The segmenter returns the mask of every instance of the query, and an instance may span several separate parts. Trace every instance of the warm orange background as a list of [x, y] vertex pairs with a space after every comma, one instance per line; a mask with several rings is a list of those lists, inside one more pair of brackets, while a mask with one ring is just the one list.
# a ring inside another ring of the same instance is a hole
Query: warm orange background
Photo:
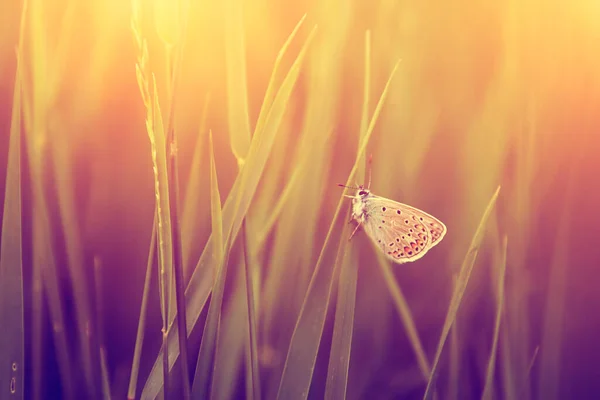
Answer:
[[[486, 203], [499, 183], [503, 186], [497, 209], [499, 231], [509, 237], [509, 265], [506, 280], [508, 299], [517, 286], [522, 297], [510, 307], [526, 307], [530, 331], [522, 340], [532, 349], [541, 344], [545, 330], [560, 329], [561, 358], [548, 370], [560, 372], [558, 398], [584, 399], [600, 391], [600, 315], [597, 311], [600, 304], [600, 210], [600, 6], [595, 1], [561, 2], [522, 1], [491, 2], [479, 1], [439, 2], [371, 1], [305, 1], [248, 0], [244, 2], [248, 96], [251, 126], [255, 123], [277, 52], [303, 13], [309, 15], [289, 53], [296, 54], [310, 27], [319, 24], [316, 46], [327, 40], [339, 40], [335, 53], [310, 52], [292, 98], [293, 110], [287, 119], [291, 155], [302, 133], [312, 69], [327, 57], [339, 62], [339, 86], [332, 84], [333, 127], [323, 127], [323, 135], [331, 134], [332, 156], [324, 172], [323, 209], [316, 226], [314, 254], [303, 268], [312, 269], [340, 193], [335, 183], [344, 182], [355, 156], [362, 97], [365, 29], [372, 29], [372, 108], [397, 58], [403, 59], [369, 149], [374, 155], [372, 189], [377, 193], [424, 208], [448, 224], [449, 235], [419, 266], [396, 267], [395, 272], [410, 304], [427, 352], [432, 358], [447, 307], [452, 272], [457, 270]], [[136, 51], [130, 27], [130, 3], [117, 0], [74, 2], [72, 25], [64, 28], [65, 0], [44, 2], [49, 60], [53, 59], [61, 29], [67, 29], [67, 47], [49, 125], [59, 127], [48, 134], [67, 136], [74, 167], [75, 203], [86, 256], [99, 255], [103, 261], [107, 348], [111, 379], [117, 393], [124, 395], [132, 355], [154, 207], [152, 166], [142, 104], [135, 76]], [[221, 197], [225, 199], [238, 171], [228, 135], [223, 21], [219, 1], [192, 1], [177, 117], [182, 183], [187, 181], [205, 95], [211, 93], [207, 126], [213, 130]], [[394, 394], [394, 377], [412, 366], [407, 341], [380, 278], [361, 265], [349, 382], [368, 389]], [[494, 299], [488, 296], [490, 256], [483, 251], [464, 301], [464, 382], [480, 382], [479, 361], [470, 361], [470, 352], [491, 340]], [[21, 4], [15, 0], [4, 0], [0, 16], [0, 203], [3, 197]], [[563, 307], [557, 326], [545, 326], [552, 262], [565, 269]], [[151, 335], [142, 360], [142, 380], [149, 370], [159, 346], [160, 314], [156, 297], [151, 304]], [[158, 76], [164, 68], [164, 52], [148, 7], [144, 27], [149, 40], [150, 64]], [[198, 207], [207, 211], [197, 225], [194, 259], [198, 257], [210, 232], [208, 175], [201, 176], [207, 191]], [[533, 179], [523, 193], [516, 183], [525, 166], [519, 155], [524, 146], [530, 146], [525, 161]], [[540, 374], [547, 372], [542, 348], [531, 374], [534, 395]], [[314, 383], [322, 388], [327, 365], [319, 358]], [[351, 244], [365, 248], [360, 259], [368, 259], [370, 250], [364, 237]], [[426, 135], [424, 151], [411, 160], [411, 153]], [[527, 219], [523, 221], [518, 199], [525, 199]], [[327, 346], [331, 329], [327, 324], [323, 346]], [[446, 384], [448, 378], [441, 373], [440, 382]], [[309, 185], [303, 195], [312, 196]], [[298, 229], [304, 228], [299, 215]], [[567, 214], [566, 225], [559, 222]]]

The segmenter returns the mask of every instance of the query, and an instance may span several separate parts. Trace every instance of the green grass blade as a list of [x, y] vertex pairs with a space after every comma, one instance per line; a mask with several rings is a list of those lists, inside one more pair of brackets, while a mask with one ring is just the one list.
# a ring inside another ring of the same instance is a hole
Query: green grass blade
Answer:
[[[339, 277], [334, 327], [325, 392], [325, 399], [341, 399], [346, 398], [348, 374], [351, 351], [354, 317], [356, 301], [356, 291], [358, 272], [358, 265], [355, 252], [346, 250], [344, 239], [347, 233], [347, 224], [342, 230], [340, 247], [343, 252], [341, 259], [341, 271]], [[370, 30], [365, 32], [365, 72], [363, 102], [360, 128], [359, 143], [363, 142], [367, 133], [369, 118], [370, 78]], [[364, 170], [357, 173], [364, 176]], [[365, 154], [358, 161], [362, 162]]]
[[[354, 317], [355, 311], [358, 270], [358, 262], [356, 256], [356, 252], [351, 248], [348, 250], [344, 250], [342, 255], [340, 275], [338, 282], [338, 294], [336, 307], [334, 329], [328, 369], [328, 373], [325, 394], [325, 399], [329, 400], [346, 398], [348, 375], [352, 342]], [[344, 234], [348, 229], [344, 229], [341, 238], [342, 241], [347, 242]]]
[[495, 205], [500, 189], [500, 185], [496, 190], [489, 202], [486, 209], [483, 214], [461, 266], [459, 274], [450, 303], [434, 359], [431, 372], [423, 398], [428, 400], [433, 398], [434, 388], [437, 377], [439, 361], [447, 338], [451, 327], [455, 321], [461, 301], [467, 286], [478, 252], [480, 245], [484, 235], [488, 219]]
[[192, 387], [192, 394], [193, 398], [206, 398], [208, 394], [210, 375], [214, 359], [221, 315], [221, 310], [225, 285], [227, 266], [227, 262], [225, 254], [225, 247], [223, 241], [223, 225], [221, 204], [215, 163], [212, 130], [209, 135], [210, 176], [211, 218], [212, 222], [213, 256], [216, 265], [220, 265], [214, 284], [212, 297], [209, 308], [206, 324], [205, 324]]
[[239, 388], [237, 383], [240, 372], [243, 367], [243, 357], [248, 335], [246, 327], [248, 323], [246, 300], [245, 274], [243, 272], [244, 264], [240, 261], [236, 267], [240, 269], [234, 274], [235, 280], [232, 285], [231, 295], [222, 310], [219, 334], [215, 351], [212, 382], [210, 394], [211, 399], [231, 399]]
[[222, 212], [222, 208], [215, 163], [212, 131], [209, 132], [210, 171], [210, 185], [211, 207], [211, 213], [212, 235], [214, 238], [213, 255], [216, 265], [220, 264], [224, 255], [223, 219]]
[[397, 282], [389, 262], [385, 257], [378, 249], [373, 249], [377, 251], [377, 256], [379, 265], [396, 309], [404, 325], [410, 343], [414, 350], [418, 365], [420, 370], [426, 379], [430, 376], [430, 365], [419, 337], [411, 311], [398, 283]]
[[250, 375], [249, 383], [251, 384], [251, 388], [248, 399], [253, 400], [259, 400], [261, 397], [260, 378], [260, 374], [258, 362], [258, 352], [257, 337], [258, 331], [257, 312], [255, 302], [255, 298], [253, 276], [253, 267], [257, 267], [257, 265], [252, 264], [248, 253], [250, 246], [248, 242], [247, 228], [245, 219], [242, 228], [242, 240], [243, 246], [245, 274], [244, 275], [246, 286], [246, 298], [248, 322], [249, 347], [247, 351], [248, 360], [250, 365], [249, 371]]
[[0, 249], [0, 324], [3, 328], [3, 337], [0, 341], [0, 363], [3, 369], [0, 373], [0, 397], [8, 397], [16, 399], [24, 399], [24, 357], [25, 335], [24, 326], [22, 252], [21, 167], [21, 68], [19, 58], [17, 58], [17, 68], [14, 89], [6, 174]]
[[130, 400], [135, 399], [140, 363], [141, 353], [143, 345], [145, 328], [147, 315], [147, 309], [151, 282], [152, 272], [156, 250], [156, 235], [157, 231], [156, 227], [157, 219], [156, 210], [155, 210], [152, 230], [144, 283], [137, 331], [133, 358], [127, 397]]
[[503, 240], [501, 257], [497, 279], [498, 281], [497, 308], [492, 345], [486, 373], [486, 379], [482, 397], [485, 400], [493, 398], [492, 394], [494, 389], [493, 382], [496, 361], [501, 321], [504, 303], [504, 287], [506, 267], [507, 237], [505, 236]]
[[203, 192], [201, 188], [202, 159], [206, 128], [206, 122], [210, 101], [210, 97], [208, 93], [205, 98], [203, 109], [201, 115], [197, 138], [192, 160], [190, 174], [182, 207], [181, 222], [182, 256], [185, 279], [190, 276], [190, 270], [192, 266], [190, 262], [192, 250], [196, 242], [194, 235], [194, 231], [200, 219], [200, 211], [198, 205], [200, 202], [200, 197]]
[[228, 126], [232, 151], [238, 162], [238, 165], [242, 165], [250, 147], [250, 128], [246, 74], [245, 44], [243, 20], [243, 9], [244, 5], [241, 0], [225, 0], [223, 5], [225, 25], [225, 50], [226, 66]]
[[[288, 101], [299, 75], [301, 65], [308, 47], [315, 33], [314, 28], [309, 35], [276, 95], [270, 108], [263, 108], [269, 114], [265, 117], [263, 126], [259, 129], [258, 123], [245, 164], [237, 178], [223, 208], [223, 232], [230, 232], [229, 237], [235, 237], [239, 231], [243, 219], [247, 211], [268, 157], [275, 137], [286, 109]], [[192, 275], [186, 292], [188, 307], [188, 332], [196, 323], [212, 289], [214, 275], [217, 268], [210, 250], [213, 246], [212, 237], [208, 242]], [[159, 365], [155, 363], [142, 393], [143, 397], [154, 398], [159, 392], [163, 384], [160, 377], [162, 372]], [[177, 347], [173, 342], [170, 360], [171, 367], [177, 358]], [[274, 70], [273, 75], [278, 71]]]
[[[328, 305], [333, 281], [333, 267], [324, 265], [325, 254], [329, 247], [332, 234], [338, 222], [341, 208], [345, 198], [341, 195], [313, 274], [293, 333], [281, 379], [277, 397], [281, 399], [298, 398], [307, 398], [309, 390]], [[359, 148], [355, 162], [345, 185], [351, 185], [357, 171], [359, 160], [363, 157], [370, 137], [373, 131], [392, 81], [399, 64], [398, 62], [393, 69], [384, 88], [364, 138]]]

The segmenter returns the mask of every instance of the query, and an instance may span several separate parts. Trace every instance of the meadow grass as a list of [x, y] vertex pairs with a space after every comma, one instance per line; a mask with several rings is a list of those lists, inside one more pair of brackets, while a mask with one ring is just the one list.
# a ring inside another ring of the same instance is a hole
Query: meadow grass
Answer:
[[[580, 398], [593, 383], [568, 371], [567, 364], [588, 378], [591, 370], [574, 360], [575, 336], [592, 316], [569, 311], [581, 296], [573, 286], [586, 284], [575, 275], [596, 253], [575, 235], [580, 207], [593, 207], [594, 192], [576, 184], [597, 141], [564, 139], [572, 131], [593, 135], [600, 90], [596, 59], [589, 55], [600, 30], [589, 19], [590, 5], [565, 12], [554, 4], [532, 21], [538, 5], [513, 1], [493, 6], [461, 2], [474, 16], [432, 5], [391, 2], [308, 1], [291, 4], [270, 0], [209, 2], [133, 0], [126, 10], [117, 2], [64, 2], [61, 8], [41, 0], [28, 0], [10, 13], [14, 39], [0, 39], [0, 69], [10, 66], [7, 121], [0, 160], [3, 164], [0, 253], [0, 398], [153, 398], [270, 399], [346, 398], [533, 399]], [[415, 264], [393, 265], [358, 231], [350, 242], [350, 202], [335, 184], [371, 183], [373, 192], [423, 209], [445, 221], [449, 231], [443, 242]], [[556, 46], [542, 45], [549, 35]]]

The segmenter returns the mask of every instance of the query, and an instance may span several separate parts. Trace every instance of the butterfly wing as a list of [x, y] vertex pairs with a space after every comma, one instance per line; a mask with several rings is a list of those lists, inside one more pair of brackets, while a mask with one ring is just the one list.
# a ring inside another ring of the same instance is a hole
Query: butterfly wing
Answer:
[[365, 199], [365, 220], [363, 224], [365, 231], [372, 241], [383, 251], [387, 258], [397, 263], [413, 262], [424, 256], [429, 250], [442, 240], [446, 232], [446, 228], [444, 224], [434, 217], [416, 208], [378, 196], [372, 195]]

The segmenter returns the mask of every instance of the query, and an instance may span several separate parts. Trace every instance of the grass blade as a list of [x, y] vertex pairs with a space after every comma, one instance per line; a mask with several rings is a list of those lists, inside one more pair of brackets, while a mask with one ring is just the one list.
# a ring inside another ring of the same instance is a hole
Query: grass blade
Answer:
[[8, 390], [10, 398], [24, 399], [24, 352], [25, 340], [23, 294], [22, 232], [21, 220], [22, 216], [21, 202], [21, 69], [19, 57], [17, 57], [17, 68], [14, 89], [8, 153], [8, 161], [6, 171], [5, 192], [1, 230], [0, 257], [0, 324], [3, 328], [3, 337], [0, 341], [0, 364], [2, 368], [0, 375], [0, 391], [5, 397]]
[[505, 235], [502, 245], [502, 251], [497, 280], [498, 280], [497, 306], [497, 310], [495, 322], [493, 340], [488, 363], [486, 375], [486, 379], [482, 397], [485, 400], [493, 398], [493, 382], [499, 337], [501, 320], [504, 303], [504, 280], [506, 269], [507, 239]]
[[434, 359], [431, 372], [423, 398], [428, 400], [433, 398], [434, 388], [437, 377], [439, 360], [451, 327], [455, 319], [475, 262], [481, 242], [483, 238], [488, 219], [495, 205], [500, 189], [500, 185], [490, 200], [473, 237], [469, 248], [462, 263], [446, 317]]
[[248, 398], [258, 400], [261, 398], [260, 377], [258, 362], [257, 329], [257, 319], [256, 312], [253, 276], [253, 271], [252, 266], [248, 252], [250, 246], [248, 242], [246, 221], [245, 219], [242, 228], [242, 238], [243, 246], [245, 273], [247, 310], [248, 314], [248, 329], [250, 345], [247, 352], [249, 358], [250, 368], [249, 370], [250, 374], [251, 390], [249, 394], [253, 396]]
[[[336, 227], [342, 205], [345, 198], [341, 195], [313, 274], [294, 330], [284, 366], [277, 397], [282, 399], [297, 398], [307, 398], [326, 314], [333, 282], [333, 268], [323, 266], [325, 254], [328, 248], [334, 228]], [[400, 63], [396, 63], [384, 88], [364, 138], [358, 151], [356, 160], [345, 185], [351, 185], [357, 170], [359, 161], [364, 154], [370, 137], [380, 113], [391, 82]]]
[[243, 2], [239, 0], [224, 0], [225, 46], [226, 66], [228, 126], [232, 151], [237, 160], [238, 165], [242, 165], [250, 147], [250, 128], [246, 74], [245, 45], [243, 18]]
[[[340, 276], [338, 283], [338, 295], [336, 307], [335, 320], [329, 363], [325, 395], [325, 399], [345, 399], [346, 397], [348, 374], [351, 350], [353, 328], [356, 297], [356, 292], [358, 272], [358, 264], [355, 253], [352, 248], [344, 251], [342, 256]], [[346, 242], [344, 233], [340, 240]]]
[[[342, 267], [338, 283], [338, 291], [333, 336], [325, 392], [325, 399], [341, 399], [346, 398], [347, 384], [351, 349], [356, 298], [356, 292], [358, 273], [358, 264], [355, 258], [348, 255], [354, 251], [346, 251], [346, 247], [344, 246], [341, 261]], [[363, 142], [367, 133], [369, 108], [370, 90], [370, 32], [368, 29], [365, 33], [365, 72], [363, 100], [360, 129], [359, 143]], [[345, 225], [341, 235], [342, 242], [347, 232], [347, 225]], [[364, 181], [364, 170], [357, 173], [363, 175]], [[359, 162], [365, 158], [363, 154]], [[343, 241], [341, 245], [346, 245]]]
[[211, 213], [212, 235], [214, 237], [213, 256], [218, 266], [221, 262], [224, 255], [223, 219], [221, 201], [216, 170], [214, 154], [212, 131], [209, 131], [210, 173], [210, 185], [211, 207]]
[[211, 378], [211, 372], [213, 364], [221, 316], [221, 310], [225, 285], [227, 268], [227, 259], [223, 242], [223, 225], [221, 207], [221, 203], [216, 172], [213, 144], [212, 130], [209, 134], [210, 176], [211, 215], [212, 225], [212, 236], [214, 241], [213, 250], [213, 257], [216, 264], [220, 265], [213, 288], [213, 294], [209, 307], [208, 314], [202, 337], [195, 373], [192, 386], [192, 396], [197, 399], [202, 398], [207, 398], [209, 391], [209, 382]]
[[[223, 208], [223, 232], [230, 232], [229, 236], [234, 237], [239, 231], [243, 219], [247, 211], [268, 157], [276, 134], [279, 128], [291, 94], [299, 75], [301, 65], [308, 47], [315, 33], [314, 28], [309, 35], [276, 95], [270, 108], [263, 103], [263, 111], [268, 113], [262, 126], [257, 125], [246, 161], [236, 180]], [[210, 249], [214, 246], [210, 237], [208, 242], [192, 275], [186, 292], [188, 307], [188, 332], [193, 327], [198, 319], [211, 291], [216, 267]], [[160, 380], [161, 368], [156, 361], [144, 388], [143, 397], [154, 398], [159, 392], [163, 384]], [[170, 365], [173, 365], [177, 357], [177, 349], [173, 343], [173, 357], [170, 357]], [[276, 74], [280, 59], [279, 57], [273, 75]]]
[[181, 221], [182, 255], [185, 280], [189, 277], [191, 267], [190, 262], [192, 250], [195, 244], [194, 231], [199, 219], [199, 210], [200, 196], [203, 192], [201, 186], [202, 159], [206, 128], [206, 122], [210, 99], [208, 93], [205, 97], [204, 104], [201, 115], [197, 138], [192, 160], [190, 174], [185, 197], [183, 201]]
[[151, 236], [150, 245], [147, 264], [144, 282], [141, 305], [135, 344], [127, 398], [131, 400], [135, 399], [140, 363], [141, 354], [144, 338], [144, 331], [146, 323], [148, 301], [151, 283], [152, 271], [156, 250], [156, 232], [157, 234], [156, 224], [157, 216], [155, 211]]
[[381, 252], [377, 250], [378, 263], [382, 272], [395, 307], [404, 325], [410, 343], [414, 350], [418, 365], [421, 372], [426, 379], [430, 376], [430, 366], [422, 344], [409, 306], [396, 280], [389, 262]]

